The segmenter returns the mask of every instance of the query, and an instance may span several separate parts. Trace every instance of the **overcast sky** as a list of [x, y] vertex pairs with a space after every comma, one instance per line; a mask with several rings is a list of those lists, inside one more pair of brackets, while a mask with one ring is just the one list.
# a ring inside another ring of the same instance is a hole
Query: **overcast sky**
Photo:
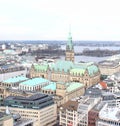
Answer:
[[67, 40], [69, 30], [69, 26], [71, 25], [71, 29], [73, 40], [120, 40], [120, 0], [0, 0], [0, 40], [43, 40], [43, 39], [47, 40], [51, 39], [52, 40]]

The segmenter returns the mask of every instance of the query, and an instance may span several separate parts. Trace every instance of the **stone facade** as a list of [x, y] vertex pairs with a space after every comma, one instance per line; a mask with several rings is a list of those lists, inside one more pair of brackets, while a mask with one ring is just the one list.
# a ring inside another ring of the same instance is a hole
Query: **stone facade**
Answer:
[[32, 65], [30, 71], [30, 77], [32, 78], [36, 77], [40, 77], [48, 79], [48, 71], [39, 71], [35, 70], [34, 65]]
[[82, 76], [74, 74], [70, 74], [70, 81], [73, 82], [73, 81], [76, 82], [80, 82], [86, 85], [85, 86], [85, 87], [89, 87], [93, 85], [94, 84], [98, 83], [100, 80], [100, 74], [99, 70], [98, 73], [94, 74], [96, 75], [90, 76], [87, 70]]
[[[85, 90], [84, 86], [79, 83], [72, 83], [68, 86], [69, 85], [61, 83], [57, 83], [56, 90], [56, 95], [59, 96], [60, 96], [58, 100], [56, 100], [57, 105], [60, 106], [60, 105], [65, 103], [69, 100], [76, 97], [80, 96], [84, 94]], [[82, 85], [76, 88], [72, 88], [71, 84], [72, 85], [75, 85], [73, 86], [78, 85], [76, 84]], [[70, 85], [72, 90], [68, 90], [68, 88], [70, 87]]]
[[66, 51], [66, 55], [65, 60], [74, 62], [74, 51]]
[[[66, 66], [64, 65], [68, 66], [71, 64], [69, 64], [70, 62], [68, 61], [60, 61], [63, 66], [60, 66], [59, 63], [56, 62], [55, 65], [57, 65], [52, 68], [51, 69], [50, 67], [48, 71], [50, 72], [45, 73], [47, 72], [42, 72], [42, 74], [39, 70], [39, 72], [36, 72], [32, 66], [31, 70], [32, 69], [30, 74], [32, 79], [32, 77], [37, 77], [39, 76], [40, 78], [41, 76], [47, 79], [49, 78], [49, 80], [57, 82], [79, 82], [84, 84], [86, 88], [87, 88], [99, 82], [100, 82], [100, 72], [98, 68], [93, 64], [86, 66], [85, 67], [87, 68], [84, 68], [84, 73], [81, 74], [81, 70], [82, 72], [83, 68], [76, 68], [76, 69], [75, 71], [72, 67], [71, 69], [71, 65], [68, 69], [64, 68], [63, 69], [61, 68]], [[92, 74], [88, 71], [89, 66], [90, 68], [91, 66]], [[98, 69], [95, 72], [94, 67]], [[84, 65], [86, 65], [85, 63]], [[78, 71], [79, 69], [79, 73]]]

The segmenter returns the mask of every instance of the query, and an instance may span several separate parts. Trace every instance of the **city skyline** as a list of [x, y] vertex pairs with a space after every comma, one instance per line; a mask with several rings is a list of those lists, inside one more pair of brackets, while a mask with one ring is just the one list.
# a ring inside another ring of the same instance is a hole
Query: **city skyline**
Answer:
[[90, 0], [92, 1], [87, 0], [81, 1], [83, 0], [70, 0], [72, 1], [66, 0], [60, 0], [62, 1], [54, 0], [40, 0], [42, 1], [37, 0], [33, 1], [34, 0], [27, 0], [25, 1], [21, 0], [17, 1], [13, 0], [9, 1], [10, 0], [0, 0], [0, 30], [1, 28], [0, 35], [0, 40], [67, 40], [69, 29], [69, 25], [71, 25], [71, 29], [73, 40], [96, 40], [101, 41], [99, 40], [112, 41], [119, 41], [120, 39], [120, 35], [119, 37], [120, 31], [120, 20], [119, 11], [120, 13], [119, 4], [119, 0], [114, 1], [112, 0], [105, 0], [107, 1], [101, 0]]

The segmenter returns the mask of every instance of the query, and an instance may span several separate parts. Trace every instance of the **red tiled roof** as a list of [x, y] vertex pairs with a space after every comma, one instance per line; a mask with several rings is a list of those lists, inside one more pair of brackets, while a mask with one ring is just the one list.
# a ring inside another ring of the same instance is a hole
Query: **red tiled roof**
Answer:
[[100, 84], [101, 85], [103, 89], [107, 89], [107, 84], [105, 82], [101, 81]]

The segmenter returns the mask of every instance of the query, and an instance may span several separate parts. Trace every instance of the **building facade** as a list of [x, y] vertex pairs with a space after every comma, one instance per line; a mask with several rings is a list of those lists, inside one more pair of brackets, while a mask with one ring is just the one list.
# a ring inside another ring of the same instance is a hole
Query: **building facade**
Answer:
[[60, 107], [59, 116], [60, 118], [59, 125], [64, 126], [77, 126], [78, 125], [77, 112], [78, 102], [74, 101], [69, 101]]
[[[74, 63], [70, 61], [59, 60], [57, 61], [45, 69], [44, 68], [44, 64], [43, 67], [40, 65], [40, 70], [39, 67], [36, 67], [36, 64], [32, 66], [30, 74], [31, 78], [34, 77], [43, 77], [52, 81], [57, 82], [79, 82], [84, 84], [86, 88], [87, 88], [99, 82], [100, 82], [100, 73], [99, 69], [95, 64], [91, 63], [84, 63], [74, 64]], [[39, 66], [38, 64], [37, 66]]]
[[43, 94], [36, 94], [34, 95], [26, 98], [26, 97], [15, 96], [17, 97], [11, 96], [7, 97], [4, 101], [2, 106], [0, 106], [0, 111], [3, 112], [7, 109], [6, 108], [5, 106], [8, 106], [10, 112], [14, 114], [18, 114], [19, 113], [21, 117], [21, 118], [28, 119], [36, 120], [34, 126], [42, 126], [51, 125], [55, 124], [57, 116], [57, 107], [53, 100], [50, 96]]
[[89, 111], [101, 100], [98, 98], [94, 98], [84, 97], [84, 99], [81, 99], [81, 101], [78, 106], [78, 111], [77, 109], [78, 113], [78, 126], [88, 126], [88, 121], [89, 123], [88, 119], [89, 121], [88, 115], [89, 117]]
[[85, 88], [83, 84], [75, 82], [70, 82], [72, 83], [64, 83], [66, 84], [62, 83], [57, 83], [56, 90], [56, 95], [59, 96], [60, 96], [60, 100], [57, 101], [58, 106], [60, 106], [60, 105], [65, 103], [69, 100], [76, 97], [83, 95], [85, 91]]

